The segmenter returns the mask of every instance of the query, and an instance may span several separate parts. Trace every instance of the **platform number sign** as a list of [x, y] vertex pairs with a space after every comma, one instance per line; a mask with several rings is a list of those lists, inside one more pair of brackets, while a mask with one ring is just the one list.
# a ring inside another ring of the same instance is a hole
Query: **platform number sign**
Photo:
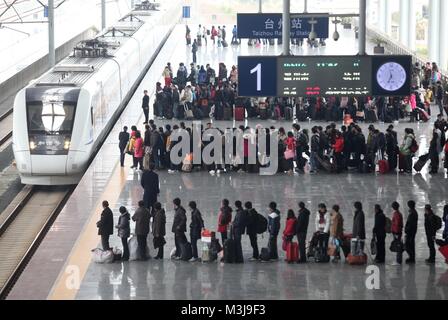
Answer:
[[276, 96], [277, 85], [276, 57], [272, 56], [252, 56], [244, 57], [240, 56], [238, 59], [238, 95], [241, 96], [254, 97], [259, 96], [263, 97]]

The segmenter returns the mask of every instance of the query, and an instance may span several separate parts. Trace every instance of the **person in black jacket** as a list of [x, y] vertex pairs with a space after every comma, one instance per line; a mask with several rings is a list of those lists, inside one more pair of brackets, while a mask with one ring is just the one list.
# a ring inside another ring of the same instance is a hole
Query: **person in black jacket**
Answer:
[[277, 240], [278, 234], [280, 230], [280, 213], [275, 202], [269, 202], [269, 210], [270, 212], [268, 216], [268, 223], [269, 241], [268, 245], [270, 256], [270, 260], [278, 260]]
[[252, 207], [252, 203], [249, 201], [244, 204], [245, 209], [244, 213], [246, 222], [246, 234], [249, 236], [252, 249], [253, 249], [253, 254], [252, 258], [249, 259], [249, 261], [258, 261], [259, 257], [259, 253], [257, 241], [256, 214], [257, 214], [256, 210]]
[[296, 230], [299, 248], [299, 258], [298, 263], [302, 263], [306, 262], [306, 242], [307, 232], [309, 221], [310, 212], [305, 206], [305, 202], [299, 202], [298, 207], [299, 205], [298, 220], [297, 218]]
[[386, 225], [386, 217], [382, 210], [380, 205], [376, 204], [375, 207], [375, 215], [373, 232], [373, 236], [376, 240], [377, 249], [377, 253], [375, 259], [375, 263], [385, 263], [385, 247], [386, 229], [385, 231]]
[[137, 237], [138, 247], [138, 252], [139, 260], [145, 261], [149, 258], [147, 255], [147, 237], [150, 230], [149, 226], [150, 222], [150, 212], [144, 205], [144, 201], [138, 201], [138, 207], [133, 216], [132, 215], [132, 220], [136, 222], [135, 227], [135, 233]]
[[433, 264], [435, 263], [435, 253], [436, 255], [435, 246], [435, 238], [437, 231], [435, 225], [435, 221], [436, 217], [431, 207], [432, 206], [428, 204], [426, 205], [425, 206], [425, 221], [424, 223], [427, 240], [427, 244], [430, 252], [430, 254], [429, 258], [425, 260], [427, 264], [428, 263]]
[[192, 258], [188, 261], [193, 262], [194, 262], [198, 260], [198, 255], [197, 242], [201, 237], [201, 232], [204, 228], [204, 222], [202, 218], [201, 213], [197, 207], [197, 205], [195, 201], [190, 201], [189, 203], [189, 207], [192, 211], [191, 212], [190, 235], [192, 250]]
[[144, 113], [145, 119], [145, 123], [148, 123], [149, 113], [149, 100], [148, 91], [146, 90], [144, 90], [144, 95], [142, 99], [142, 108]]
[[243, 263], [244, 262], [242, 249], [241, 240], [242, 234], [244, 234], [246, 225], [245, 218], [245, 214], [241, 201], [237, 200], [235, 203], [236, 211], [232, 225], [233, 227], [233, 233], [236, 249], [236, 255], [235, 262], [239, 263]]
[[152, 219], [153, 217], [152, 228], [152, 233], [154, 237], [153, 242], [155, 250], [158, 248], [158, 252], [155, 259], [163, 259], [164, 254], [163, 253], [163, 247], [166, 242], [165, 241], [164, 237], [166, 233], [165, 226], [166, 222], [166, 218], [165, 211], [162, 207], [160, 202], [156, 202], [154, 205], [154, 209], [151, 214]]
[[186, 211], [181, 205], [181, 201], [179, 198], [175, 198], [173, 201], [175, 212], [172, 228], [172, 232], [174, 233], [176, 250], [175, 254], [174, 259], [179, 260], [181, 259], [181, 248], [182, 244], [186, 243], [187, 239], [185, 235], [186, 229], [186, 221], [187, 223]]
[[354, 204], [355, 212], [354, 216], [353, 225], [352, 237], [355, 239], [362, 240], [360, 243], [361, 248], [360, 248], [362, 252], [364, 249], [364, 241], [366, 237], [365, 232], [365, 216], [363, 211], [361, 202], [355, 202]]
[[157, 201], [157, 197], [160, 192], [159, 185], [159, 179], [158, 174], [154, 172], [154, 164], [150, 162], [148, 170], [143, 171], [141, 181], [141, 185], [144, 190], [144, 194], [143, 198], [145, 207], [151, 211], [153, 206]]
[[121, 167], [124, 167], [124, 162], [125, 158], [126, 150], [125, 151], [128, 141], [129, 143], [130, 136], [128, 132], [127, 133], [128, 127], [126, 126], [124, 126], [123, 131], [119, 133], [119, 141], [120, 159], [120, 163]]
[[405, 248], [409, 256], [409, 257], [405, 262], [409, 264], [415, 263], [415, 237], [417, 232], [418, 220], [418, 214], [415, 208], [416, 204], [412, 199], [408, 202], [409, 214], [405, 226]]
[[108, 201], [103, 201], [102, 203], [103, 209], [100, 220], [96, 224], [98, 228], [98, 233], [101, 237], [102, 246], [104, 251], [109, 250], [110, 250], [109, 241], [109, 236], [113, 234], [114, 225], [113, 224], [113, 214], [110, 208], [109, 209], [109, 205]]

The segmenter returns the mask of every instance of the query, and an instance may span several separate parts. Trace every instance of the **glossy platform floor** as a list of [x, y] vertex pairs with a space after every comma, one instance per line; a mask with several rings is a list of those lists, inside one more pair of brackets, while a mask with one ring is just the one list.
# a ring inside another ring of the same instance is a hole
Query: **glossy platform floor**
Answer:
[[[366, 215], [366, 228], [369, 239], [373, 223], [373, 204], [382, 204], [386, 213], [390, 216], [390, 203], [395, 200], [403, 204], [411, 198], [417, 201], [420, 217], [417, 241], [417, 265], [411, 266], [393, 267], [389, 265], [393, 257], [387, 252], [388, 264], [380, 267], [380, 290], [367, 290], [365, 267], [352, 267], [345, 264], [323, 264], [289, 265], [282, 261], [270, 263], [246, 263], [242, 265], [230, 265], [177, 262], [167, 259], [160, 261], [118, 263], [103, 265], [91, 263], [90, 249], [96, 247], [99, 241], [95, 224], [101, 211], [101, 200], [109, 200], [117, 222], [119, 206], [126, 205], [132, 214], [142, 195], [138, 174], [129, 169], [129, 157], [124, 170], [118, 166], [117, 136], [121, 126], [139, 123], [141, 91], [145, 88], [152, 88], [155, 81], [159, 79], [164, 63], [169, 60], [174, 66], [189, 54], [182, 43], [182, 25], [170, 39], [111, 135], [106, 142], [10, 294], [9, 299], [448, 299], [448, 268], [439, 255], [436, 266], [428, 266], [423, 262], [427, 255], [424, 235], [422, 206], [430, 202], [439, 214], [447, 198], [447, 180], [444, 174], [432, 177], [425, 173], [411, 176], [342, 174], [338, 175], [262, 176], [236, 173], [211, 176], [205, 172], [170, 175], [165, 172], [160, 172], [161, 190], [160, 199], [167, 212], [167, 245], [164, 252], [167, 258], [175, 242], [170, 232], [173, 216], [172, 199], [179, 196], [185, 205], [189, 200], [196, 200], [208, 228], [216, 230], [218, 208], [221, 199], [252, 201], [259, 212], [266, 213], [268, 201], [276, 200], [282, 213], [282, 231], [284, 226], [286, 209], [297, 209], [297, 201], [305, 201], [312, 212], [312, 222], [318, 203], [324, 202], [329, 206], [338, 203], [345, 221], [345, 230], [351, 231], [353, 215], [352, 203], [358, 200], [364, 203]], [[203, 63], [225, 61], [230, 65], [236, 60], [236, 53], [230, 48], [224, 50], [207, 48]], [[422, 152], [427, 148], [427, 137], [431, 124], [397, 124], [400, 135], [405, 127], [410, 126], [417, 130]], [[251, 251], [248, 239], [244, 237], [243, 246], [246, 260]], [[267, 246], [267, 236], [259, 239], [259, 247]], [[111, 238], [111, 245], [121, 246], [115, 236]], [[233, 126], [232, 122], [218, 124], [222, 127]], [[265, 127], [275, 122], [261, 122]], [[355, 40], [348, 48], [355, 48]], [[309, 233], [315, 228], [311, 222]], [[282, 122], [288, 129], [290, 124]], [[331, 51], [331, 45], [324, 50]], [[385, 125], [378, 125], [384, 131]], [[260, 121], [252, 121], [252, 126]], [[309, 127], [309, 123], [301, 125]]]

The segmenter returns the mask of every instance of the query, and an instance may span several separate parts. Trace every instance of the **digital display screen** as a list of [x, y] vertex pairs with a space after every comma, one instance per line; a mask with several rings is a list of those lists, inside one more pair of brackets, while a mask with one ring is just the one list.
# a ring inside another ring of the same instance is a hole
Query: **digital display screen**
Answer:
[[292, 57], [278, 57], [277, 64], [277, 93], [281, 96], [358, 96], [372, 94], [372, 61], [370, 57], [347, 56], [296, 56]]

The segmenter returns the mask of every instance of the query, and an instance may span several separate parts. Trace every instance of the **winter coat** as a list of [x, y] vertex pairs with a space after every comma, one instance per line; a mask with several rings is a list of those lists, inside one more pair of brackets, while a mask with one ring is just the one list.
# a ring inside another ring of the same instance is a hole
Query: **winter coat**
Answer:
[[268, 230], [270, 235], [276, 236], [279, 234], [280, 230], [280, 213], [278, 210], [274, 210], [276, 211], [270, 213], [268, 216]]
[[392, 219], [392, 226], [391, 230], [393, 234], [402, 234], [403, 230], [403, 218], [402, 214], [398, 211], [394, 211]]
[[335, 142], [332, 147], [333, 147], [335, 153], [342, 153], [344, 150], [344, 139], [341, 137], [335, 139]]
[[256, 234], [257, 229], [256, 222], [257, 222], [256, 217], [257, 212], [254, 208], [250, 208], [252, 209], [244, 210], [244, 214], [246, 223], [246, 234], [250, 235], [251, 234]]
[[382, 239], [386, 237], [386, 229], [385, 231], [386, 225], [386, 217], [382, 211], [379, 212], [375, 214], [374, 224], [373, 233], [377, 238], [381, 238]]
[[179, 206], [179, 207], [175, 209], [175, 213], [173, 221], [172, 230], [173, 233], [179, 233], [186, 232], [186, 221], [187, 223], [186, 210], [181, 206]]
[[135, 234], [137, 235], [146, 236], [149, 234], [150, 214], [149, 210], [143, 207], [139, 207], [136, 211], [132, 217], [132, 220], [136, 222], [135, 230]]
[[405, 225], [405, 234], [408, 235], [414, 235], [417, 233], [418, 221], [418, 215], [416, 210], [409, 210], [409, 214]]
[[134, 156], [137, 158], [142, 158], [144, 154], [143, 145], [143, 140], [142, 138], [138, 138], [135, 140], [134, 149]]
[[198, 209], [194, 209], [191, 213], [190, 233], [190, 236], [193, 237], [197, 238], [201, 238], [201, 231], [204, 227], [204, 222], [201, 215], [200, 211]]
[[436, 234], [438, 230], [436, 230], [434, 226], [435, 224], [435, 217], [436, 217], [434, 213], [430, 213], [432, 214], [425, 214], [425, 222], [424, 220], [425, 231], [426, 235], [430, 237], [435, 237]]
[[406, 134], [403, 140], [403, 142], [400, 148], [400, 152], [404, 155], [406, 156], [411, 154], [412, 153], [410, 149], [412, 145], [412, 140], [413, 142], [414, 136], [411, 134]]
[[244, 234], [246, 226], [245, 211], [242, 209], [237, 209], [236, 212], [232, 225], [233, 227], [233, 232], [236, 234], [240, 234], [238, 235]]
[[126, 238], [130, 237], [130, 214], [126, 211], [126, 212], [121, 214], [119, 218], [117, 227], [118, 231], [118, 237], [121, 238]]
[[325, 212], [324, 216], [324, 220], [321, 224], [320, 219], [320, 215], [319, 210], [316, 214], [315, 225], [316, 231], [320, 231], [325, 233], [329, 233], [330, 226], [331, 220], [330, 214], [329, 212]]
[[289, 218], [286, 220], [286, 224], [283, 234], [286, 237], [292, 237], [296, 234], [297, 218], [293, 217], [294, 218]]
[[344, 221], [342, 216], [340, 213], [336, 213], [331, 215], [331, 221], [330, 232], [330, 236], [331, 236], [338, 239], [342, 239], [343, 237], [343, 221]]
[[319, 135], [315, 134], [313, 134], [311, 138], [311, 151], [313, 152], [317, 152], [317, 154], [320, 150], [320, 145], [319, 141], [320, 141]]
[[98, 235], [106, 236], [108, 235], [112, 235], [113, 233], [113, 214], [110, 208], [106, 207], [102, 211], [100, 220], [97, 223], [98, 231]]
[[125, 149], [130, 137], [130, 134], [127, 132], [122, 131], [122, 132], [119, 133], [119, 149], [124, 151], [124, 149]]
[[365, 233], [365, 216], [363, 211], [362, 210], [360, 211], [356, 211], [354, 216], [353, 225], [352, 237], [354, 238], [358, 238], [362, 240], [366, 238]]
[[297, 225], [296, 232], [299, 233], [304, 233], [306, 234], [308, 229], [310, 212], [308, 209], [304, 208], [299, 210], [297, 221]]
[[145, 204], [148, 208], [154, 204], [157, 200], [157, 196], [160, 192], [159, 187], [159, 179], [158, 174], [153, 171], [149, 171], [145, 170], [142, 175], [141, 182], [141, 186], [143, 187], [144, 191], [143, 199], [145, 203]]
[[[232, 209], [228, 206], [220, 208], [220, 212], [218, 218], [218, 229], [217, 231], [221, 233], [227, 232], [227, 228], [228, 224], [232, 221]], [[227, 216], [227, 220], [225, 221], [224, 222], [224, 217]]]
[[151, 215], [153, 219], [152, 226], [152, 233], [154, 237], [161, 237], [165, 236], [166, 232], [165, 226], [166, 224], [166, 216], [165, 211], [166, 210], [163, 209], [159, 210], [153, 210], [152, 214]]

